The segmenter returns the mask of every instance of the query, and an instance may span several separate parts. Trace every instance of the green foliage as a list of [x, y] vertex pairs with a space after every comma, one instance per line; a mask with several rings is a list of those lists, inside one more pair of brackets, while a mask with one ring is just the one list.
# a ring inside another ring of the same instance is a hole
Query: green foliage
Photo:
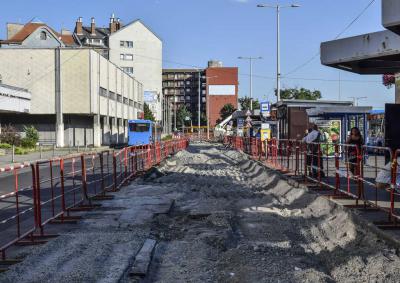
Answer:
[[155, 120], [155, 119], [154, 115], [150, 109], [148, 104], [146, 103], [144, 103], [144, 119], [146, 120], [150, 120], [154, 122]]
[[[192, 114], [187, 109], [185, 105], [183, 105], [178, 109], [176, 114], [177, 116], [177, 121], [180, 126], [185, 125], [187, 121], [186, 119], [188, 117], [190, 119], [191, 119]], [[190, 120], [189, 119], [188, 121], [190, 124]]]
[[[250, 108], [250, 97], [246, 97], [248, 96], [241, 98], [238, 99], [239, 103], [241, 106], [241, 110], [249, 110]], [[253, 109], [260, 109], [260, 104], [258, 99], [254, 99], [253, 97]]]
[[167, 141], [172, 140], [172, 135], [167, 135], [163, 137], [162, 140], [163, 141]]
[[1, 131], [0, 138], [1, 143], [7, 143], [7, 144], [19, 146], [21, 142], [21, 138], [19, 134], [16, 129], [12, 126], [11, 125], [7, 125], [7, 126], [2, 127]]
[[11, 149], [12, 147], [13, 146], [7, 143], [0, 143], [0, 149]]
[[[205, 113], [203, 112], [201, 112], [200, 115], [200, 121], [201, 125], [206, 125], [207, 123], [207, 118]], [[193, 121], [194, 126], [198, 126], [198, 112], [197, 110], [194, 119], [193, 117], [194, 123]]]
[[34, 148], [36, 145], [39, 139], [39, 134], [37, 130], [34, 126], [24, 126], [25, 137], [21, 140], [21, 146], [25, 148]]
[[16, 147], [15, 150], [15, 154], [18, 155], [24, 155], [29, 153], [29, 149], [21, 147]]
[[232, 104], [228, 103], [229, 104], [225, 104], [220, 111], [221, 120], [223, 120], [225, 119], [235, 112], [236, 110]]
[[[281, 89], [280, 93], [281, 97], [281, 99], [300, 100], [314, 100], [321, 99], [322, 97], [321, 92], [317, 90], [312, 91], [308, 89], [302, 88], [291, 88], [287, 89]], [[276, 91], [275, 89], [275, 93], [276, 95]]]

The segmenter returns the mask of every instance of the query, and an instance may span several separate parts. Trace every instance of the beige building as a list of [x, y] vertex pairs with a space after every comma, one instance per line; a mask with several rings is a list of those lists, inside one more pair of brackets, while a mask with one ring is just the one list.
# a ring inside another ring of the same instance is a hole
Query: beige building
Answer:
[[113, 14], [110, 19], [108, 27], [98, 27], [94, 18], [91, 18], [90, 25], [85, 26], [81, 17], [78, 18], [74, 31], [74, 36], [79, 39], [79, 43], [83, 46], [92, 48], [96, 50], [126, 72], [134, 77], [143, 84], [144, 98], [158, 121], [162, 120], [162, 45], [162, 40], [148, 27], [141, 20], [135, 20], [124, 25], [119, 18], [115, 18]]
[[11, 48], [0, 48], [0, 75], [4, 84], [26, 89], [31, 93], [31, 103], [29, 113], [18, 114], [12, 113], [0, 113], [0, 120], [2, 124], [11, 123], [20, 129], [24, 125], [33, 125], [39, 130], [41, 142], [56, 142], [58, 146], [78, 146], [89, 145], [100, 146], [101, 144], [120, 143], [126, 142], [127, 134], [127, 123], [129, 119], [136, 119], [143, 108], [143, 85], [130, 75], [92, 49], [82, 48]]

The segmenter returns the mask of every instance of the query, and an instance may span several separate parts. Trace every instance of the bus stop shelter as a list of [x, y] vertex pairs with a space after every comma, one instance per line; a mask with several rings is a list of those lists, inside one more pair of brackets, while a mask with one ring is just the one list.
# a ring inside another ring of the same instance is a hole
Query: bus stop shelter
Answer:
[[348, 135], [351, 128], [355, 127], [359, 128], [365, 140], [368, 135], [368, 115], [372, 109], [371, 107], [337, 106], [335, 107], [319, 107], [308, 109], [306, 110], [310, 121], [310, 123], [318, 125], [320, 129], [324, 134], [328, 142], [334, 142], [345, 143]]

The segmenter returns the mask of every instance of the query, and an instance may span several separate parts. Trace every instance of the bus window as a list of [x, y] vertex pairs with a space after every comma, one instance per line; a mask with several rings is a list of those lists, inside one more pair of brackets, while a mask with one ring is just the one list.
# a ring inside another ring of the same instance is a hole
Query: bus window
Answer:
[[129, 130], [132, 132], [149, 132], [150, 126], [150, 124], [146, 123], [130, 123], [129, 126]]

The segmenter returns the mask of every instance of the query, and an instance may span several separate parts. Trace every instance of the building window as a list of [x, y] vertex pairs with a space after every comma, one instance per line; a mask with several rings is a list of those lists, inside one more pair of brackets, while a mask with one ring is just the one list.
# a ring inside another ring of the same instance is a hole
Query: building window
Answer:
[[128, 100], [129, 99], [124, 97], [123, 99], [124, 103], [123, 101], [124, 104], [129, 104]]
[[122, 67], [123, 71], [129, 74], [133, 74], [133, 67]]
[[120, 41], [120, 47], [133, 48], [133, 42], [131, 41]]
[[107, 92], [108, 91], [104, 88], [100, 87], [99, 91], [99, 95], [104, 97], [108, 97]]
[[109, 94], [109, 98], [113, 100], [117, 99], [116, 98], [115, 93], [110, 91]]
[[47, 40], [47, 33], [45, 31], [41, 31], [43, 32], [40, 32], [40, 40]]
[[117, 94], [117, 100], [118, 102], [122, 102], [122, 96], [119, 94]]
[[132, 99], [129, 99], [129, 104], [130, 106], [134, 106], [134, 103]]
[[190, 85], [192, 83], [190, 81], [186, 81], [186, 85]]
[[129, 61], [133, 61], [133, 54], [120, 54], [120, 59], [122, 60]]

